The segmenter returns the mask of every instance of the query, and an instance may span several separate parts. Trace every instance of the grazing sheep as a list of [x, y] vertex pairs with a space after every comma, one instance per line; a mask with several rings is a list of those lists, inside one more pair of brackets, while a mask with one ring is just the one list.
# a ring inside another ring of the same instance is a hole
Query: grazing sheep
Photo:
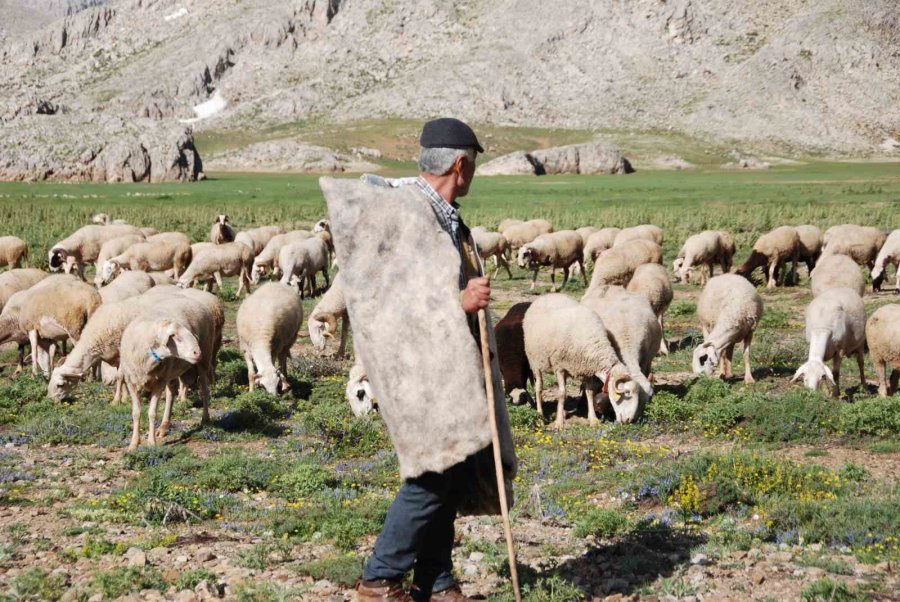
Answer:
[[[208, 401], [209, 394], [208, 365], [212, 358], [215, 326], [212, 312], [203, 304], [193, 299], [172, 295], [154, 311], [149, 311], [131, 322], [123, 332], [120, 347], [120, 371], [132, 399], [132, 435], [128, 450], [135, 450], [140, 442], [140, 428], [142, 395], [145, 390], [151, 395], [148, 410], [148, 445], [155, 446], [157, 436], [164, 436], [169, 426], [173, 398], [168, 384], [183, 376], [192, 366], [196, 366], [203, 408], [201, 424], [209, 422]], [[157, 403], [165, 391], [166, 403], [159, 434], [155, 428]]]
[[[565, 230], [541, 235], [530, 243], [525, 244], [519, 248], [517, 261], [519, 266], [523, 268], [528, 267], [533, 273], [530, 291], [535, 288], [538, 271], [541, 266], [549, 266], [551, 269], [552, 293], [565, 287], [569, 277], [569, 268], [574, 264], [578, 264], [586, 287], [587, 279], [584, 269], [583, 248], [582, 238], [573, 230]], [[556, 269], [563, 269], [563, 281], [559, 289], [555, 288], [555, 277]]]
[[275, 282], [263, 285], [245, 299], [238, 310], [236, 321], [240, 349], [244, 355], [248, 369], [250, 392], [259, 384], [269, 393], [278, 394], [290, 388], [286, 375], [291, 346], [295, 343], [302, 322], [303, 312], [301, 301], [289, 286]]
[[619, 228], [602, 228], [588, 236], [584, 246], [584, 252], [585, 260], [592, 263], [596, 261], [597, 256], [608, 249], [612, 247], [616, 237], [621, 231]]
[[262, 275], [270, 271], [275, 275], [277, 273], [280, 249], [286, 244], [310, 238], [315, 235], [313, 233], [305, 230], [296, 230], [273, 236], [258, 255], [254, 258], [251, 273], [251, 281], [255, 284], [259, 282]]
[[858, 295], [863, 296], [865, 291], [865, 278], [861, 268], [849, 257], [845, 255], [829, 255], [821, 257], [810, 276], [811, 282], [811, 289], [814, 296], [818, 296], [827, 290], [835, 288], [848, 288], [856, 291]]
[[349, 327], [349, 319], [343, 289], [343, 280], [339, 272], [330, 286], [313, 309], [308, 320], [308, 328], [310, 340], [315, 348], [320, 351], [324, 351], [327, 339], [334, 337], [338, 327], [337, 321], [341, 319], [341, 332], [339, 346], [335, 356], [341, 359], [344, 355]]
[[614, 239], [613, 247], [619, 246], [628, 242], [635, 240], [648, 240], [654, 242], [658, 245], [662, 246], [664, 239], [663, 231], [660, 227], [650, 224], [643, 224], [621, 230]]
[[537, 227], [531, 224], [524, 223], [511, 226], [500, 232], [507, 240], [511, 251], [517, 251], [522, 245], [527, 244], [535, 240], [541, 233]]
[[689, 237], [681, 248], [673, 265], [673, 271], [680, 282], [690, 282], [696, 265], [700, 267], [700, 282], [703, 286], [709, 278], [713, 276], [714, 266], [717, 262], [723, 266], [731, 261], [731, 256], [726, 257], [726, 250], [723, 244], [721, 231], [707, 230]]
[[151, 227], [140, 227], [139, 232], [146, 238], [159, 234], [158, 229]]
[[[743, 276], [749, 280], [753, 271], [757, 268], [761, 267], [768, 272], [767, 288], [776, 288], [776, 274], [787, 261], [792, 261], [791, 282], [795, 281], [796, 271], [796, 266], [800, 250], [800, 239], [796, 229], [789, 226], [781, 226], [759, 237], [754, 245], [750, 256], [745, 263], [735, 270], [736, 274]], [[781, 274], [782, 285], [786, 271]]]
[[252, 251], [244, 244], [231, 242], [220, 244], [210, 248], [201, 249], [193, 259], [178, 280], [178, 286], [185, 288], [193, 286], [196, 281], [206, 281], [213, 277], [220, 290], [223, 284], [223, 276], [239, 276], [239, 286], [236, 294], [238, 298], [246, 287], [247, 293], [251, 292], [250, 272], [253, 262]]
[[361, 364], [355, 363], [351, 368], [348, 377], [348, 383], [346, 387], [346, 395], [352, 411], [355, 416], [361, 417], [372, 411], [375, 407], [377, 402], [367, 376], [366, 370]]
[[490, 232], [483, 229], [476, 228], [472, 230], [472, 236], [482, 260], [486, 262], [491, 257], [495, 258], [496, 268], [492, 278], [496, 278], [502, 266], [505, 269], [510, 279], [512, 278], [508, 257], [509, 248], [509, 244], [507, 240], [502, 234], [495, 232]]
[[658, 320], [662, 337], [659, 352], [668, 355], [668, 347], [665, 339], [664, 322], [664, 315], [674, 297], [672, 286], [667, 273], [664, 267], [655, 263], [649, 263], [638, 266], [626, 288], [629, 292], [641, 294], [648, 300]]
[[662, 248], [652, 241], [638, 239], [607, 250], [600, 254], [595, 263], [590, 284], [591, 288], [603, 284], [616, 284], [624, 286], [630, 281], [636, 269], [641, 265], [648, 263], [655, 263], [660, 264], [662, 260]]
[[[311, 238], [287, 244], [281, 248], [279, 255], [279, 262], [283, 275], [280, 281], [287, 286], [295, 282], [299, 288], [302, 299], [308, 283], [311, 296], [316, 293], [316, 273], [322, 271], [327, 287], [331, 284], [328, 270], [330, 257], [326, 241], [318, 235]], [[327, 234], [327, 232], [320, 232], [320, 234]]]
[[108, 214], [104, 213], [98, 213], [93, 216], [92, 221], [93, 224], [105, 226], [110, 225], [125, 225], [128, 223], [124, 220], [120, 219], [112, 219]]
[[106, 241], [102, 246], [96, 260], [97, 269], [94, 280], [94, 284], [99, 288], [104, 285], [103, 274], [103, 268], [107, 261], [123, 253], [131, 246], [138, 243], [145, 242], [146, 238], [142, 233], [125, 235]]
[[602, 320], [592, 309], [562, 294], [548, 294], [536, 300], [526, 312], [523, 321], [523, 326], [526, 354], [535, 378], [536, 403], [539, 412], [543, 413], [542, 372], [556, 372], [559, 386], [559, 403], [555, 428], [562, 428], [565, 419], [566, 381], [568, 376], [581, 378], [585, 384], [589, 422], [596, 425], [595, 397], [598, 390], [597, 381], [603, 382], [603, 392], [608, 392], [618, 422], [632, 422], [641, 410], [639, 388], [627, 368], [619, 359], [610, 341]]
[[763, 314], [763, 302], [755, 288], [746, 278], [733, 274], [723, 274], [709, 280], [698, 300], [697, 311], [705, 341], [693, 351], [692, 366], [695, 374], [703, 373], [710, 376], [721, 359], [721, 374], [726, 378], [732, 378], [732, 357], [735, 344], [739, 341], [743, 342], [744, 382], [748, 384], [754, 383], [750, 365], [750, 353], [753, 334]]
[[653, 395], [653, 388], [649, 380], [653, 359], [660, 349], [662, 334], [657, 318], [648, 300], [640, 294], [624, 291], [601, 300], [593, 296], [581, 301], [599, 315], [606, 329], [609, 340], [621, 361], [625, 365], [638, 388], [639, 404], [641, 409]]
[[873, 290], [879, 291], [886, 276], [886, 270], [889, 265], [893, 265], [895, 269], [895, 275], [896, 279], [895, 288], [895, 293], [900, 294], [900, 229], [892, 231], [881, 248], [876, 259], [874, 266], [871, 272], [873, 283]]
[[149, 241], [132, 245], [119, 255], [109, 259], [101, 267], [101, 279], [104, 284], [111, 282], [124, 270], [139, 271], [143, 272], [173, 270], [173, 276], [177, 279], [190, 263], [192, 256], [192, 246], [181, 241], [173, 242], [152, 237]]
[[213, 244], [217, 244], [230, 243], [235, 241], [235, 233], [230, 223], [228, 215], [218, 215], [210, 230], [209, 239]]
[[330, 226], [330, 221], [327, 219], [321, 219], [313, 225], [312, 232], [317, 233], [325, 231], [329, 232], [331, 231]]
[[28, 289], [49, 276], [49, 274], [41, 270], [33, 268], [21, 268], [10, 270], [0, 274], [0, 310], [2, 310], [11, 296], [20, 291]]
[[237, 233], [235, 237], [235, 242], [240, 242], [250, 247], [253, 253], [254, 257], [261, 253], [270, 240], [275, 236], [284, 233], [284, 229], [280, 226], [264, 226], [242, 231]]
[[27, 267], [28, 249], [27, 243], [20, 238], [15, 236], [2, 236], [0, 239], [0, 267], [7, 266], [11, 268], [16, 268]]
[[153, 281], [155, 286], [162, 285], [175, 285], [176, 281], [170, 272], [166, 271], [167, 272], [147, 272]]
[[550, 233], [554, 231], [552, 224], [548, 220], [542, 219], [535, 219], [524, 221], [512, 219], [513, 220], [503, 220], [498, 227], [498, 231], [506, 236], [506, 229], [525, 224], [534, 228], [538, 235]]
[[800, 246], [797, 260], [805, 262], [809, 275], [813, 270], [822, 252], [823, 240], [823, 234], [821, 230], [815, 226], [809, 225], [802, 225], [795, 228], [799, 237]]
[[575, 231], [582, 237], [583, 246], [585, 246], [590, 235], [598, 231], [599, 229], [595, 227], [591, 226], [583, 226], [585, 227], [576, 228]]
[[505, 393], [511, 397], [513, 404], [518, 405], [531, 401], [527, 391], [528, 383], [534, 384], [535, 378], [530, 366], [525, 349], [523, 322], [524, 317], [531, 303], [525, 302], [516, 304], [510, 308], [503, 318], [496, 324], [494, 330], [497, 347], [498, 361]]
[[887, 236], [883, 231], [872, 227], [866, 227], [850, 224], [844, 224], [827, 229], [823, 237], [822, 257], [838, 254], [850, 256], [859, 266], [866, 266], [872, 271], [879, 251], [884, 244]]
[[99, 289], [99, 293], [102, 299], [104, 304], [123, 300], [141, 295], [156, 285], [155, 280], [148, 273], [141, 271], [127, 271], [113, 280], [110, 284]]
[[90, 317], [103, 301], [95, 287], [77, 280], [59, 280], [48, 285], [30, 289], [28, 299], [19, 312], [19, 327], [22, 332], [27, 332], [33, 353], [32, 372], [35, 377], [38, 373], [38, 349], [46, 351], [49, 356], [48, 368], [46, 376], [52, 376], [53, 365], [57, 342], [64, 342], [70, 339], [77, 343], [82, 330]]
[[61, 269], [66, 273], [76, 272], [83, 281], [84, 279], [84, 265], [96, 263], [101, 248], [106, 241], [125, 235], [141, 233], [138, 229], [129, 225], [113, 225], [105, 226], [91, 225], [82, 227], [68, 237], [56, 243], [49, 252], [49, 266], [51, 271], [57, 271]]
[[[824, 377], [833, 387], [833, 396], [838, 397], [840, 393], [840, 369], [843, 357], [856, 355], [859, 369], [861, 386], [865, 389], [864, 350], [866, 339], [866, 309], [861, 297], [853, 290], [846, 288], [834, 288], [824, 292], [813, 300], [806, 310], [806, 339], [809, 344], [808, 361], [798, 368], [791, 382], [795, 382], [802, 378], [806, 387], [813, 390], [818, 389]], [[831, 359], [834, 367], [831, 371], [824, 362]]]
[[880, 396], [885, 397], [897, 392], [900, 381], [900, 327], [900, 304], [891, 304], [883, 306], [874, 312], [866, 324], [866, 337], [870, 354], [879, 382], [878, 392]]
[[[43, 286], [55, 286], [61, 281], [74, 282], [75, 278], [71, 275], [60, 275], [50, 276], [45, 273], [43, 278], [38, 278], [33, 274], [23, 274], [13, 282], [9, 282], [7, 276], [25, 270], [13, 270], [0, 276], [8, 286], [22, 287], [4, 300], [3, 310], [0, 314], [0, 345], [9, 342], [17, 343], [18, 350], [17, 367], [13, 376], [24, 372], [25, 349], [29, 344], [28, 332], [20, 329], [19, 315], [22, 308], [27, 302], [33, 291]], [[39, 349], [32, 352], [37, 353], [42, 371], [48, 371], [49, 367], [47, 363], [48, 358], [46, 354], [41, 354]]]
[[497, 229], [498, 232], [503, 233], [507, 229], [513, 226], [524, 224], [525, 222], [524, 220], [509, 218], [510, 219], [505, 219], [500, 222]]

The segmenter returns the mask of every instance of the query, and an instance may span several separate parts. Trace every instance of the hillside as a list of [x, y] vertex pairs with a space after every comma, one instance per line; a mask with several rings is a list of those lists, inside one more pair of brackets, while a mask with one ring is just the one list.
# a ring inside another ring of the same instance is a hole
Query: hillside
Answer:
[[[119, 0], [62, 17], [34, 31], [23, 25], [21, 35], [8, 35], [0, 53], [0, 134], [29, 149], [31, 158], [46, 145], [66, 145], [64, 131], [78, 139], [85, 128], [95, 137], [105, 135], [98, 115], [150, 119], [169, 128], [182, 121], [199, 132], [256, 132], [303, 123], [336, 123], [377, 118], [419, 119], [451, 113], [481, 124], [610, 132], [670, 133], [740, 147], [763, 148], [777, 152], [847, 155], [896, 153], [900, 129], [900, 23], [896, 0], [768, 0], [738, 4], [725, 0], [586, 0], [554, 3], [552, 11], [539, 0], [469, 0], [452, 3], [404, 0], [197, 0], [187, 4], [173, 0]], [[23, 161], [21, 150], [0, 156], [0, 173]], [[7, 0], [0, 4], [0, 23], [13, 7], [30, 3]], [[90, 3], [47, 2], [77, 8]]]

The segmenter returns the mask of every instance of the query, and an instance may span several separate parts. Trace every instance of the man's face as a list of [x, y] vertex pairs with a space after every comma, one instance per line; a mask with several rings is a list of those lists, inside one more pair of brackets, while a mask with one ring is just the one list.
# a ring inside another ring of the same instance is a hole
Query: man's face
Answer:
[[460, 157], [457, 161], [455, 168], [457, 176], [457, 197], [465, 197], [468, 193], [469, 189], [475, 174], [476, 164], [474, 160], [469, 161], [467, 157]]

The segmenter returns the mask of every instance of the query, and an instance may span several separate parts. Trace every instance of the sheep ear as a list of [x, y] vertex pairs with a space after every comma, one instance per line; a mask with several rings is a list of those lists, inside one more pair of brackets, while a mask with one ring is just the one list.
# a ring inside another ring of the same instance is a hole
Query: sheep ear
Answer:
[[832, 370], [826, 365], [825, 367], [824, 365], [825, 374], [827, 379], [831, 384], [836, 386], [836, 382], [835, 382]]
[[158, 338], [159, 344], [163, 346], [167, 345], [169, 341], [177, 332], [177, 328], [175, 324], [171, 322], [166, 322], [160, 329], [158, 334]]

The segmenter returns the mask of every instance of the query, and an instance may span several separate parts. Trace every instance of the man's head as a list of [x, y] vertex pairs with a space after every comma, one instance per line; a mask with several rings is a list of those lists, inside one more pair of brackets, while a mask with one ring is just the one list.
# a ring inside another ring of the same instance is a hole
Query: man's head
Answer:
[[419, 168], [421, 173], [444, 198], [451, 202], [457, 198], [466, 196], [475, 174], [475, 160], [477, 153], [484, 152], [471, 127], [459, 120], [451, 118], [441, 118], [425, 123], [420, 139], [421, 152], [419, 158]]

